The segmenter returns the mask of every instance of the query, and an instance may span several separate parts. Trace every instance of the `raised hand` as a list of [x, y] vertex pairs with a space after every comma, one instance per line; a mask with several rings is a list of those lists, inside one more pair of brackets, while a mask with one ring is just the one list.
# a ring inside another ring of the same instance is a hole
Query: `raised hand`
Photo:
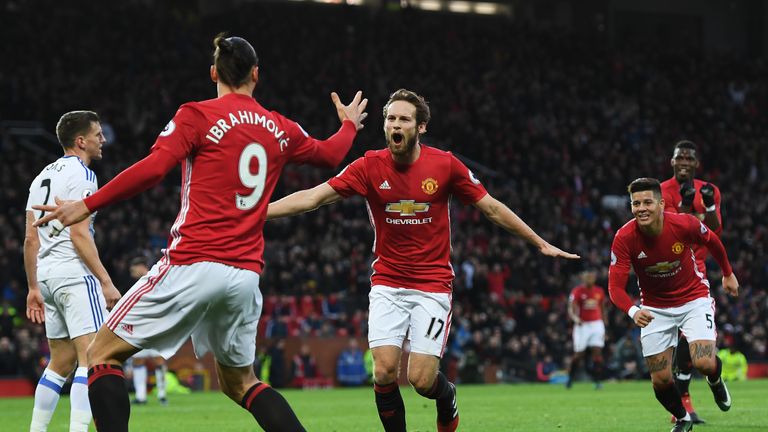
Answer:
[[696, 192], [692, 181], [690, 182], [684, 182], [680, 187], [680, 194], [682, 198], [681, 205], [682, 208], [689, 209], [693, 204], [695, 193]]
[[362, 123], [368, 115], [365, 111], [368, 102], [368, 98], [362, 98], [362, 91], [358, 91], [352, 101], [349, 105], [344, 105], [336, 92], [331, 92], [331, 99], [336, 108], [338, 117], [340, 121], [349, 120], [353, 121], [358, 131], [365, 127]]
[[699, 192], [701, 193], [703, 202], [705, 207], [711, 207], [715, 204], [714, 191], [714, 187], [711, 183], [707, 183], [700, 188]]

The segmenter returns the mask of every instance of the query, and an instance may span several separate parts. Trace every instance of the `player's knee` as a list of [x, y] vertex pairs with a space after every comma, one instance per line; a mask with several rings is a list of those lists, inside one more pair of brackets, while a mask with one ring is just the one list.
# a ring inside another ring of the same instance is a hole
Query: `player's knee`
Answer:
[[431, 389], [434, 383], [435, 375], [430, 376], [426, 374], [414, 373], [409, 373], [408, 378], [409, 382], [413, 387], [417, 393], [422, 394], [422, 395], [428, 393]]
[[379, 384], [388, 384], [395, 381], [397, 378], [397, 364], [383, 364], [375, 363], [374, 374], [375, 382]]
[[651, 374], [651, 380], [655, 389], [664, 389], [674, 384], [673, 375], [672, 377], [671, 371], [664, 371], [660, 372]]
[[707, 375], [714, 373], [716, 369], [716, 361], [714, 357], [707, 357], [705, 358], [699, 358], [694, 360], [693, 364], [696, 369], [702, 374]]

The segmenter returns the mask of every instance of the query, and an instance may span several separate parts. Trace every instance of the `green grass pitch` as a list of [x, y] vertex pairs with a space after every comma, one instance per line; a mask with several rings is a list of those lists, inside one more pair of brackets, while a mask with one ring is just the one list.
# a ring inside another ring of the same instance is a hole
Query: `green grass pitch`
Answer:
[[[458, 392], [461, 420], [459, 431], [523, 431], [527, 432], [544, 431], [670, 431], [669, 416], [655, 399], [649, 381], [637, 382], [607, 383], [602, 390], [596, 391], [588, 383], [578, 384], [568, 391], [561, 386], [543, 384], [521, 385], [459, 385]], [[132, 407], [131, 431], [186, 432], [200, 431], [233, 432], [260, 430], [250, 415], [221, 394], [212, 392], [170, 396], [170, 405], [162, 407], [152, 397], [146, 406]], [[382, 431], [375, 408], [372, 388], [298, 391], [288, 390], [281, 391], [292, 405], [308, 431]], [[729, 384], [734, 406], [727, 414], [718, 410], [705, 383], [700, 379], [694, 381], [691, 387], [695, 405], [700, 416], [709, 421], [706, 425], [694, 427], [696, 431], [768, 431], [768, 380], [756, 380]], [[422, 398], [409, 387], [401, 387], [407, 410], [408, 431], [435, 431], [435, 403]], [[0, 431], [28, 431], [33, 398], [0, 399]], [[63, 397], [49, 429], [53, 432], [68, 431], [69, 398]]]

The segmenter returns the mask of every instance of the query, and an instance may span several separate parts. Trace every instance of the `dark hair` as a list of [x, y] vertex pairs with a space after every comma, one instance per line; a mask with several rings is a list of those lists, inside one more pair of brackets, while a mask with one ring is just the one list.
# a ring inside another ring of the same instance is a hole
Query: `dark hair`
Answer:
[[65, 113], [59, 120], [56, 126], [56, 134], [60, 144], [66, 149], [74, 147], [74, 140], [79, 136], [85, 135], [90, 131], [92, 122], [100, 122], [98, 115], [91, 111], [80, 110]]
[[632, 182], [628, 185], [627, 189], [630, 195], [636, 192], [647, 191], [653, 191], [653, 194], [656, 199], [661, 199], [662, 195], [660, 182], [654, 178], [638, 178]]
[[387, 109], [393, 102], [402, 100], [413, 104], [416, 108], [416, 112], [415, 117], [417, 125], [420, 124], [427, 124], [431, 117], [430, 110], [427, 101], [421, 96], [411, 91], [404, 89], [399, 89], [390, 95], [390, 97], [386, 105], [384, 106], [383, 111], [384, 119], [387, 115]]
[[688, 140], [684, 140], [677, 142], [674, 147], [674, 150], [681, 149], [689, 149], [695, 152], [699, 152], [698, 151], [697, 145], [693, 142]]
[[234, 87], [240, 87], [248, 82], [251, 70], [254, 66], [258, 66], [258, 57], [255, 50], [249, 42], [242, 38], [238, 37], [226, 37], [226, 33], [221, 33], [216, 36], [213, 43], [215, 48], [213, 55], [214, 64], [220, 81], [227, 85]]

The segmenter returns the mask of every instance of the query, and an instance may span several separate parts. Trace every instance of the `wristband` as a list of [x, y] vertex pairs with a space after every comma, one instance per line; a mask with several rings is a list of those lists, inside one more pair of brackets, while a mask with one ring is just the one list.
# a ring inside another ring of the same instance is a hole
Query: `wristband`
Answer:
[[706, 212], [712, 212], [716, 211], [716, 204], [714, 204], [708, 207], [705, 207]]
[[640, 308], [634, 305], [628, 310], [627, 314], [628, 314], [630, 318], [634, 320], [634, 315], [640, 310], [641, 310]]

